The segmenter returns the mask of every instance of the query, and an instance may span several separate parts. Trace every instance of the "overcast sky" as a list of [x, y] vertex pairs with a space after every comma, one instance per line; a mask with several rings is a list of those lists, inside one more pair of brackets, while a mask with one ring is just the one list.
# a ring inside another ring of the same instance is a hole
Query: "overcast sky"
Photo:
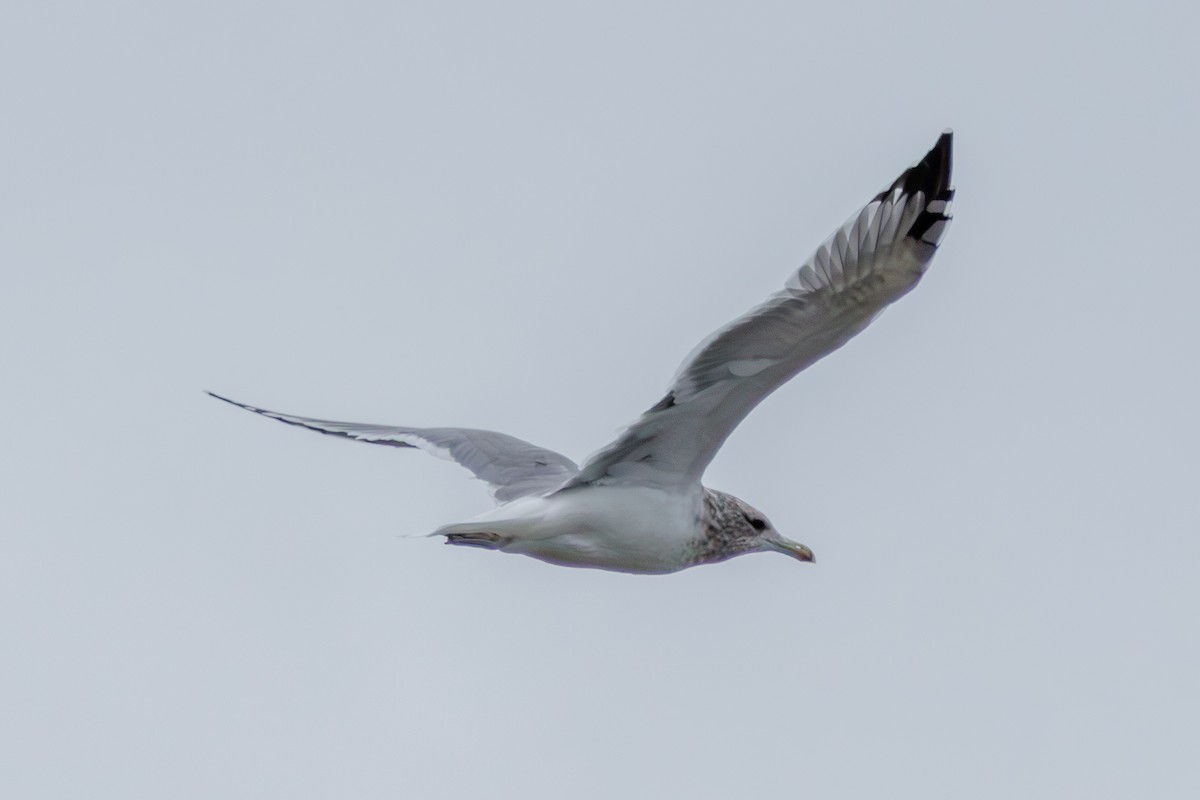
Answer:
[[[13, 798], [973, 798], [1188, 798], [1200, 795], [1198, 400], [1197, 229], [1200, 13], [1194, 3], [675, 3], [11, 2], [0, 17], [0, 339], [5, 427], [0, 453], [0, 795]], [[496, 428], [582, 459], [659, 398], [679, 360], [706, 334], [775, 290], [830, 231], [931, 146], [944, 127], [955, 128], [955, 220], [926, 280], [857, 339], [774, 394], [733, 435], [705, 479], [763, 509], [783, 533], [814, 548], [816, 565], [763, 554], [660, 578], [576, 570], [409, 537], [489, 508], [485, 488], [457, 467], [411, 452], [339, 442], [257, 418], [203, 396], [204, 388], [280, 411], [355, 421]]]

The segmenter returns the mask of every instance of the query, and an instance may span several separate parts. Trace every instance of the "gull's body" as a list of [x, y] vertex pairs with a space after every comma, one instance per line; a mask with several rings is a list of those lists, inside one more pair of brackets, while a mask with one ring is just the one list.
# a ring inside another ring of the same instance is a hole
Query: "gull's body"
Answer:
[[443, 527], [437, 533], [453, 535], [458, 530], [468, 535], [481, 529], [508, 539], [496, 549], [530, 556], [563, 566], [581, 566], [637, 573], [662, 573], [675, 571], [693, 562], [697, 540], [696, 523], [702, 516], [702, 492], [699, 485], [677, 492], [639, 485], [596, 486], [587, 490], [521, 498], [462, 523]]
[[564, 456], [504, 434], [458, 427], [426, 429], [338, 422], [286, 415], [219, 398], [282, 422], [359, 441], [420, 449], [461, 464], [490, 485], [499, 506], [474, 518], [436, 530], [447, 542], [527, 555], [555, 564], [638, 573], [665, 573], [750, 552], [777, 551], [808, 562], [814, 559], [808, 547], [782, 537], [759, 511], [739, 499], [700, 484], [705, 468], [741, 419], [774, 389], [866, 328], [883, 309], [912, 289], [925, 273], [949, 221], [952, 134], [946, 132], [930, 152], [842, 226], [788, 280], [784, 289], [706, 339], [684, 361], [665, 396], [610, 444], [578, 467]]

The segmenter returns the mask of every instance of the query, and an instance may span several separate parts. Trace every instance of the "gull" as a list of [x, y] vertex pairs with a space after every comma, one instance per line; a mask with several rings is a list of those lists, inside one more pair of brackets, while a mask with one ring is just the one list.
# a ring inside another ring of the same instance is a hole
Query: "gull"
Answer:
[[209, 393], [216, 398], [280, 422], [356, 441], [420, 450], [456, 462], [487, 483], [498, 506], [466, 521], [442, 526], [429, 536], [444, 535], [446, 543], [526, 555], [552, 564], [643, 574], [662, 574], [755, 552], [779, 552], [808, 563], [815, 559], [810, 548], [781, 535], [763, 513], [734, 495], [704, 487], [700, 481], [707, 466], [739, 422], [771, 392], [866, 328], [889, 305], [914, 288], [927, 269], [950, 221], [952, 131], [946, 130], [925, 157], [903, 173], [832, 234], [787, 280], [784, 288], [702, 341], [685, 359], [661, 399], [580, 467], [565, 456], [502, 433], [468, 428], [419, 428], [340, 422], [282, 414]]

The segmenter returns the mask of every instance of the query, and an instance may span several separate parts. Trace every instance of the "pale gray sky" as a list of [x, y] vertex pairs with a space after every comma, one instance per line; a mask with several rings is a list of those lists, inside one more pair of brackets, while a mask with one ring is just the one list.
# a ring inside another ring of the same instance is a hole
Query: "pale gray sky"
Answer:
[[[1200, 13], [1192, 3], [623, 3], [44, 3], [10, 3], [0, 22], [0, 250], [4, 407], [0, 515], [0, 795], [13, 798], [796, 798], [1188, 798], [1200, 795], [1198, 402], [1196, 220]], [[926, 281], [858, 339], [769, 398], [730, 439], [706, 479], [747, 499], [819, 555], [815, 567], [764, 554], [656, 579], [557, 567], [402, 537], [488, 508], [484, 487], [423, 454], [341, 443], [241, 413], [201, 395], [202, 388], [287, 412], [364, 421], [493, 427], [582, 458], [658, 398], [677, 364], [701, 337], [773, 291], [829, 231], [923, 153], [947, 125], [956, 129], [956, 219]]]

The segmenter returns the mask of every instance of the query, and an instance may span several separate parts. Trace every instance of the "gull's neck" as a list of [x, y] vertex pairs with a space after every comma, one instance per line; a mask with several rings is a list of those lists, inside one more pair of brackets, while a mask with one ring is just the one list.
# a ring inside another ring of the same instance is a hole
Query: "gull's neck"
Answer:
[[754, 537], [755, 532], [743, 513], [740, 502], [733, 496], [723, 492], [704, 488], [703, 500], [697, 524], [700, 533], [691, 546], [691, 565], [719, 562], [740, 554], [757, 550]]

